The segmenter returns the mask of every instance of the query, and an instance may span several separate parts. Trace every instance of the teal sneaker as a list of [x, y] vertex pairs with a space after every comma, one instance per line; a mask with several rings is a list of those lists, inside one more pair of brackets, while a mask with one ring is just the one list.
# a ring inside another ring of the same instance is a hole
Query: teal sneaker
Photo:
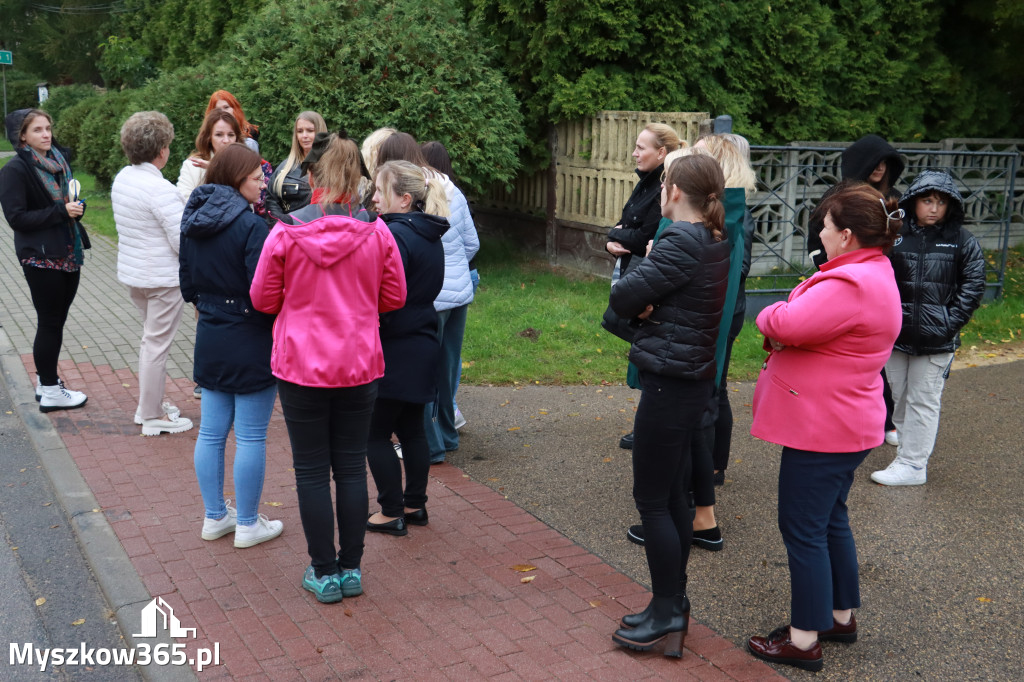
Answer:
[[314, 568], [310, 565], [305, 571], [302, 582], [302, 586], [307, 590], [313, 593], [318, 601], [322, 603], [334, 603], [342, 601], [343, 597], [342, 587], [339, 574], [326, 575], [319, 578], [316, 577]]
[[362, 595], [361, 577], [361, 573], [360, 569], [347, 569], [341, 571], [340, 580], [341, 590], [344, 597], [350, 597]]

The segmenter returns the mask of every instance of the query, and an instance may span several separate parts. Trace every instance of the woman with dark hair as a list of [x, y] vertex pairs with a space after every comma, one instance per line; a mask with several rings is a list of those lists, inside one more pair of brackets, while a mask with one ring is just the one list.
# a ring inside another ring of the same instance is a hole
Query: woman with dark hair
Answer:
[[239, 142], [244, 142], [246, 146], [259, 154], [259, 127], [251, 123], [247, 120], [241, 105], [237, 98], [226, 90], [217, 90], [211, 96], [205, 111], [204, 116], [217, 109], [230, 113], [238, 121], [241, 131]]
[[[406, 286], [400, 251], [385, 223], [378, 219], [372, 221], [358, 203], [360, 155], [354, 142], [331, 133], [324, 141], [326, 148], [312, 168], [314, 203], [299, 211], [320, 212], [311, 219], [279, 224], [266, 241], [250, 292], [256, 309], [275, 315], [272, 371], [277, 380], [293, 456], [300, 515], [311, 561], [303, 576], [301, 585], [323, 603], [333, 603], [362, 593], [361, 568], [368, 507], [366, 476], [367, 442], [379, 379], [385, 374], [378, 315], [403, 307], [406, 300]], [[334, 545], [336, 517], [341, 550]], [[336, 508], [331, 495], [332, 473], [335, 484]], [[315, 142], [305, 164], [318, 148]], [[320, 188], [325, 193], [318, 199], [315, 193]]]
[[174, 186], [160, 173], [170, 156], [169, 146], [175, 136], [173, 126], [163, 113], [150, 111], [133, 114], [121, 127], [121, 145], [130, 163], [117, 174], [111, 186], [111, 202], [118, 235], [118, 280], [126, 286], [131, 300], [140, 312], [143, 327], [138, 366], [139, 399], [134, 422], [142, 426], [142, 434], [146, 436], [189, 431], [193, 426], [191, 420], [181, 416], [178, 408], [164, 400], [167, 355], [180, 322], [184, 305], [179, 282], [179, 255], [184, 202]]
[[778, 485], [778, 523], [787, 550], [791, 577], [791, 622], [763, 637], [750, 637], [747, 647], [757, 658], [816, 671], [824, 665], [819, 641], [855, 642], [857, 629], [852, 609], [860, 607], [857, 555], [846, 504], [856, 468], [883, 439], [884, 410], [881, 369], [889, 357], [901, 326], [900, 296], [887, 254], [901, 226], [902, 210], [872, 187], [860, 184], [840, 189], [822, 203], [825, 226], [820, 234], [828, 259], [814, 275], [799, 284], [785, 301], [766, 307], [757, 317], [757, 326], [765, 335], [764, 349], [769, 351], [754, 392], [752, 436], [783, 446]]
[[326, 124], [322, 116], [315, 111], [302, 111], [294, 122], [291, 148], [288, 157], [280, 163], [269, 180], [266, 202], [267, 210], [271, 218], [276, 221], [283, 220], [286, 214], [304, 207], [310, 203], [311, 191], [305, 175], [301, 170], [301, 163], [312, 148], [316, 134], [327, 131]]
[[[437, 333], [437, 315], [433, 303], [441, 288], [444, 276], [444, 250], [440, 239], [449, 228], [447, 198], [440, 183], [430, 182], [425, 170], [408, 161], [390, 161], [378, 167], [375, 182], [374, 204], [380, 216], [394, 236], [402, 259], [407, 287], [406, 304], [400, 309], [380, 315], [380, 333], [386, 371], [380, 382], [371, 422], [367, 448], [368, 461], [377, 489], [381, 511], [369, 516], [366, 530], [400, 536], [407, 534], [407, 525], [427, 526], [426, 494], [430, 455], [424, 429], [424, 407], [436, 394], [436, 370], [440, 349]], [[392, 448], [391, 433], [397, 434], [402, 444], [403, 458], [400, 464]], [[402, 484], [402, 467], [406, 477], [404, 490]]]
[[[205, 183], [195, 190], [183, 214], [179, 273], [182, 296], [197, 307], [199, 315], [194, 356], [194, 379], [203, 390], [200, 426], [193, 459], [205, 510], [202, 539], [213, 540], [233, 532], [235, 548], [249, 547], [278, 537], [284, 525], [258, 513], [265, 472], [266, 433], [277, 394], [270, 367], [272, 317], [256, 311], [249, 297], [249, 289], [268, 230], [266, 222], [251, 211], [250, 204], [265, 185], [259, 155], [238, 142], [224, 147], [209, 164]], [[223, 490], [225, 444], [232, 425], [235, 431], [236, 449], [233, 466], [237, 511], [225, 501]]]
[[73, 179], [68, 160], [70, 151], [57, 145], [52, 136], [52, 119], [48, 113], [37, 109], [22, 109], [10, 113], [5, 120], [7, 137], [15, 149], [16, 156], [0, 169], [0, 203], [7, 221], [15, 233], [14, 243], [16, 252], [26, 278], [37, 315], [37, 330], [33, 345], [33, 358], [37, 373], [36, 394], [41, 412], [82, 407], [88, 399], [83, 392], [67, 390], [57, 373], [64, 326], [80, 280], [80, 269], [84, 262], [83, 250], [90, 247], [88, 236], [79, 221], [85, 210], [85, 204], [78, 199], [77, 181]]
[[177, 183], [177, 188], [183, 199], [187, 202], [193, 190], [204, 182], [207, 167], [216, 153], [233, 143], [240, 142], [242, 131], [238, 121], [230, 112], [220, 109], [212, 109], [205, 117], [195, 141], [195, 148], [191, 155], [182, 162]]
[[392, 160], [405, 160], [427, 169], [431, 182], [441, 182], [448, 200], [450, 228], [442, 238], [445, 254], [445, 274], [443, 288], [433, 304], [438, 313], [441, 353], [436, 400], [427, 406], [425, 426], [432, 464], [444, 462], [446, 452], [458, 450], [459, 438], [455, 423], [454, 396], [461, 372], [461, 351], [469, 304], [473, 299], [473, 287], [469, 264], [480, 248], [479, 239], [465, 196], [448, 177], [428, 165], [419, 146], [410, 134], [398, 132], [385, 139], [378, 149], [377, 166]]
[[711, 158], [695, 155], [673, 161], [661, 190], [662, 215], [672, 220], [646, 258], [613, 287], [609, 301], [616, 314], [639, 325], [628, 358], [638, 367], [642, 394], [634, 422], [633, 467], [633, 495], [642, 521], [653, 595], [650, 605], [641, 613], [625, 617], [612, 639], [621, 646], [643, 651], [664, 640], [665, 655], [680, 657], [690, 612], [686, 591], [686, 569], [692, 537], [692, 522], [688, 502], [691, 467], [690, 455], [691, 437], [712, 394], [716, 370], [715, 347], [726, 294], [730, 247], [724, 233], [724, 178], [720, 166]]

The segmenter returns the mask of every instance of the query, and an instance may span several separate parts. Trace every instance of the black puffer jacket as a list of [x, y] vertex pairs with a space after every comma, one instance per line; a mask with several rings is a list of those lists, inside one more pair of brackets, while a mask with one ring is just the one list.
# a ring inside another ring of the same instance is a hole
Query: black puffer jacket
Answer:
[[301, 172], [299, 163], [289, 168], [282, 181], [280, 193], [275, 192], [274, 188], [284, 168], [286, 160], [277, 166], [268, 183], [266, 199], [266, 205], [267, 211], [274, 221], [284, 221], [287, 214], [304, 207], [310, 203], [312, 192], [306, 176]]
[[[648, 172], [635, 171], [640, 179], [624, 207], [617, 227], [613, 227], [608, 233], [608, 241], [616, 241], [639, 257], [645, 257], [647, 243], [654, 237], [662, 217], [660, 203], [661, 182], [660, 177], [665, 166], [661, 165]], [[623, 258], [622, 269], [626, 266], [628, 260]]]
[[[959, 334], [981, 302], [985, 289], [985, 257], [976, 238], [961, 226], [964, 218], [962, 196], [947, 173], [924, 171], [916, 179], [899, 204], [907, 214], [890, 256], [901, 298], [903, 325], [894, 348], [911, 356], [951, 352], [960, 346]], [[932, 227], [919, 227], [914, 216], [916, 198], [937, 190], [951, 197], [944, 222]]]
[[716, 371], [715, 356], [716, 344], [727, 288], [730, 248], [727, 239], [716, 242], [704, 225], [679, 221], [667, 227], [647, 258], [612, 287], [610, 303], [615, 312], [625, 318], [636, 318], [650, 303], [656, 307], [646, 320], [641, 321], [628, 357], [639, 369], [671, 377], [691, 380], [714, 379]]

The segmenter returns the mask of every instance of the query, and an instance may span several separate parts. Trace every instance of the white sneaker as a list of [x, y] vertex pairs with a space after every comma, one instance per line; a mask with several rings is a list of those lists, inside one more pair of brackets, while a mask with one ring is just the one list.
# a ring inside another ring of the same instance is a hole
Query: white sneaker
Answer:
[[225, 500], [225, 504], [227, 511], [226, 516], [218, 520], [205, 518], [202, 531], [202, 540], [215, 540], [229, 533], [235, 532], [236, 528], [237, 511], [232, 505], [230, 500]]
[[891, 446], [897, 447], [899, 444], [899, 438], [897, 430], [892, 430], [885, 433], [885, 443]]
[[39, 386], [40, 396], [39, 408], [41, 412], [46, 413], [57, 410], [72, 409], [83, 406], [87, 400], [87, 396], [82, 392], [66, 389], [62, 381], [58, 380], [58, 384], [53, 386]]
[[466, 425], [467, 421], [461, 412], [457, 407], [454, 413], [454, 428], [457, 430], [461, 428]]
[[142, 427], [142, 436], [155, 436], [165, 433], [171, 434], [184, 432], [193, 429], [193, 424], [190, 419], [178, 416], [167, 419], [155, 419], [143, 420]]
[[[161, 408], [166, 415], [174, 419], [180, 416], [180, 409], [169, 402], [161, 402]], [[134, 423], [137, 425], [143, 425], [143, 420], [137, 407], [134, 417]]]
[[922, 485], [926, 483], [926, 468], [918, 469], [908, 464], [895, 460], [886, 469], [874, 472], [870, 475], [871, 480], [882, 485], [891, 486], [903, 486]]
[[403, 453], [402, 448], [400, 443], [392, 443], [394, 449], [396, 453], [398, 459], [403, 459]]
[[259, 514], [255, 524], [249, 525], [237, 524], [235, 530], [234, 547], [239, 548], [247, 548], [278, 537], [283, 532], [283, 522], [278, 520], [270, 521], [265, 515]]

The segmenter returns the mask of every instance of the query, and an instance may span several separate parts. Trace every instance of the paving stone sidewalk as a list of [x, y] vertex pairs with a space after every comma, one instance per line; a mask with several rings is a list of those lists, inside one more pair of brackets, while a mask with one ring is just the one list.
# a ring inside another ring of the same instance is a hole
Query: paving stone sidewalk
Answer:
[[[276, 410], [268, 432], [267, 468], [261, 512], [286, 524], [282, 537], [250, 549], [235, 550], [229, 536], [210, 543], [199, 539], [203, 508], [191, 464], [196, 432], [144, 439], [132, 421], [137, 398], [134, 365], [139, 322], [115, 276], [116, 248], [98, 236], [83, 272], [83, 283], [68, 323], [61, 373], [67, 384], [90, 395], [85, 409], [51, 414], [51, 420], [149, 594], [165, 598], [184, 627], [197, 627], [197, 638], [185, 640], [190, 657], [200, 648], [218, 645], [222, 664], [201, 672], [202, 679], [303, 680], [356, 679], [461, 680], [484, 679], [608, 679], [743, 680], [782, 679], [779, 675], [706, 627], [692, 621], [682, 661], [620, 650], [609, 639], [622, 615], [643, 608], [650, 596], [644, 587], [488, 487], [448, 464], [434, 467], [428, 489], [430, 525], [401, 538], [368, 534], [363, 566], [365, 595], [334, 605], [320, 605], [299, 583], [308, 559], [298, 511], [286, 431], [280, 411]], [[10, 230], [0, 225], [0, 280], [7, 293], [3, 326], [31, 374], [32, 307], [11, 249]], [[191, 398], [191, 319], [185, 319], [175, 343], [168, 395], [198, 424], [200, 403]], [[512, 568], [523, 563], [537, 567], [525, 574]], [[230, 497], [230, 466], [225, 477]]]

